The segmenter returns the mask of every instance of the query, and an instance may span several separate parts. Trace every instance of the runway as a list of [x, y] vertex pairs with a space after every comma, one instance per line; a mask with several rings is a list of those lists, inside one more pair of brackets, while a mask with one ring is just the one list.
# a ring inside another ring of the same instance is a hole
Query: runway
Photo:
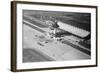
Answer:
[[[80, 59], [78, 60], [83, 59], [90, 59], [90, 56], [87, 54], [81, 51], [79, 51], [82, 49], [79, 48], [80, 50], [78, 50], [74, 48], [76, 47], [71, 44], [71, 42], [69, 45], [67, 41], [63, 43], [66, 43], [64, 44], [60, 43], [62, 42], [53, 41], [49, 42], [51, 43], [40, 43], [44, 46], [42, 46], [38, 44], [39, 40], [39, 39], [34, 36], [37, 35], [43, 35], [44, 32], [40, 32], [39, 29], [37, 32], [37, 29], [34, 29], [28, 25], [25, 25], [24, 23], [24, 29], [25, 27], [24, 34], [25, 38], [24, 36], [23, 46], [23, 50], [27, 49], [28, 51], [28, 48], [35, 50], [42, 55], [44, 54], [44, 56], [41, 56], [45, 59], [42, 59], [45, 61], [50, 61], [49, 59], [50, 59], [53, 61], [57, 61], [68, 60], [76, 60]], [[28, 61], [24, 61], [26, 62], [30, 62], [29, 58]], [[40, 60], [38, 60], [37, 58], [37, 62], [40, 61], [42, 60]], [[50, 58], [48, 59], [49, 58], [45, 58], [43, 57], [48, 57]], [[34, 59], [35, 59], [34, 57], [33, 61], [34, 63]], [[33, 55], [35, 57], [32, 53], [31, 56]]]

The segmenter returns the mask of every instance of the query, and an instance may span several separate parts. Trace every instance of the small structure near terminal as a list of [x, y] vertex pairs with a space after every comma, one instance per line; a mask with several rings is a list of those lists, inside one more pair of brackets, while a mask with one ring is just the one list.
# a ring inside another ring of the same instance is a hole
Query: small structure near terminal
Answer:
[[52, 20], [47, 20], [45, 21], [48, 26], [49, 24], [50, 31], [51, 29], [50, 33], [47, 34], [52, 38], [55, 39], [59, 38], [57, 36], [57, 33], [59, 33], [59, 28], [58, 30], [59, 26], [57, 22], [57, 20], [51, 21]]

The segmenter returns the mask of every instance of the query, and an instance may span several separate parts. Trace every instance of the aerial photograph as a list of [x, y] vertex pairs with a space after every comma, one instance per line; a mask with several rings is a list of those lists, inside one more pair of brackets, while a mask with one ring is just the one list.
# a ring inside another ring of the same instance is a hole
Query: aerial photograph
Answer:
[[22, 59], [23, 63], [39, 62], [43, 62], [60, 61], [65, 61], [82, 60], [86, 60], [91, 59], [91, 13], [73, 12], [52, 11], [38, 10], [28, 10], [23, 9], [22, 16], [22, 51]]

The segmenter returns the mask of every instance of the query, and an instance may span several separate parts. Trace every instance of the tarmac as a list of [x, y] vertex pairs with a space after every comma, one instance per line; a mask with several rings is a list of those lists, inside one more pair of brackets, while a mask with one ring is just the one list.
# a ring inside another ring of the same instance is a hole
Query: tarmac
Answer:
[[[91, 58], [89, 54], [83, 53], [85, 52], [78, 50], [80, 49], [75, 49], [77, 48], [76, 46], [72, 46], [67, 42], [69, 42], [68, 39], [65, 45], [64, 43], [54, 40], [53, 40], [50, 38], [45, 37], [46, 36], [45, 33], [50, 31], [49, 30], [47, 27], [43, 28], [38, 26], [35, 26], [37, 25], [33, 23], [33, 24], [25, 20], [24, 22], [23, 20], [23, 51], [27, 53], [28, 54], [29, 54], [31, 53], [27, 51], [30, 50], [34, 50], [30, 52], [34, 54], [29, 55], [32, 57], [32, 56], [35, 58], [26, 58], [30, 56], [28, 56], [26, 57], [23, 52], [23, 62], [32, 62], [36, 61], [34, 62], [47, 61], [57, 61], [72, 60], [80, 60], [89, 59]], [[44, 38], [45, 39], [40, 40], [42, 39], [38, 37], [40, 36], [44, 36]], [[45, 41], [46, 41], [49, 40], [49, 42], [45, 43]], [[38, 57], [37, 55], [38, 53]]]

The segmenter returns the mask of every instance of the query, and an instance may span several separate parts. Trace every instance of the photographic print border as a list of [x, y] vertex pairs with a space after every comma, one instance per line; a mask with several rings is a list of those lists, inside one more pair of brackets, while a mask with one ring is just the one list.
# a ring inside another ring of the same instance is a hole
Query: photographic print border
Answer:
[[[97, 65], [98, 61], [97, 63], [98, 60], [97, 51], [98, 53], [97, 48], [97, 40], [98, 42], [97, 35], [97, 21], [98, 23], [97, 18], [98, 14], [97, 16], [98, 13], [97, 12], [98, 11], [97, 6], [82, 5], [67, 4], [63, 4], [51, 3], [47, 3], [37, 2], [33, 2], [19, 1], [12, 1], [11, 4], [11, 71], [16, 72], [25, 71], [29, 71], [44, 70], [48, 70], [57, 69], [61, 69], [76, 68], [91, 67], [96, 67], [98, 64]], [[33, 69], [35, 68], [27, 69], [17, 69], [17, 57], [16, 59], [17, 55], [17, 19], [16, 21], [17, 17], [17, 4], [31, 4], [40, 5], [44, 5], [59, 6], [63, 6], [67, 7], [65, 6], [72, 7], [76, 7], [91, 8], [95, 8], [96, 9], [96, 24], [95, 22], [96, 26], [96, 57], [95, 61], [96, 59], [96, 64], [94, 65], [89, 65], [75, 66], [69, 66], [59, 67], [45, 68], [39, 68], [35, 69], [37, 68]]]

